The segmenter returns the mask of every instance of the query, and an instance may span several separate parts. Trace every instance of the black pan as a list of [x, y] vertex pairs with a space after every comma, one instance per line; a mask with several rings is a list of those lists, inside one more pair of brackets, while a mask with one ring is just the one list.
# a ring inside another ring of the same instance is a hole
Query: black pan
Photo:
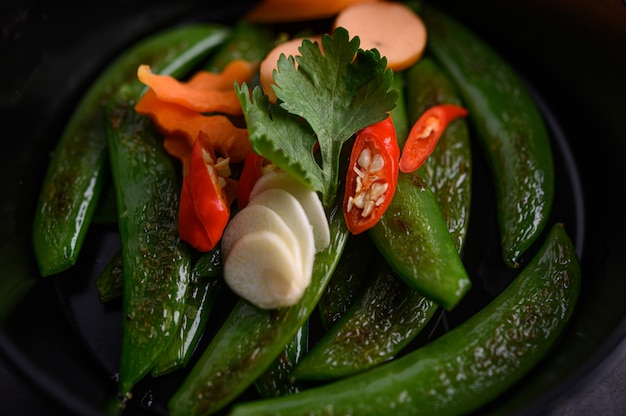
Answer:
[[[181, 0], [174, 2], [138, 0], [74, 5], [67, 2], [9, 2], [0, 6], [2, 30], [0, 55], [2, 134], [0, 197], [0, 350], [6, 371], [19, 376], [9, 410], [0, 407], [0, 413], [31, 414], [41, 408], [30, 402], [18, 402], [23, 388], [41, 399], [46, 411], [53, 414], [101, 415], [103, 404], [115, 394], [115, 375], [119, 356], [121, 314], [119, 303], [101, 304], [93, 282], [120, 244], [114, 228], [94, 227], [88, 235], [86, 246], [76, 267], [55, 277], [41, 278], [36, 268], [30, 242], [32, 215], [49, 154], [78, 99], [101, 69], [120, 51], [145, 35], [172, 24], [197, 19], [233, 23], [253, 2], [226, 2], [215, 5], [208, 1]], [[513, 389], [483, 411], [497, 410], [506, 403], [522, 414], [545, 413], [584, 387], [601, 380], [623, 354], [626, 325], [626, 294], [625, 218], [621, 192], [625, 187], [626, 134], [622, 133], [626, 107], [626, 5], [618, 0], [604, 2], [510, 1], [441, 1], [436, 3], [480, 34], [517, 69], [534, 94], [549, 127], [554, 146], [557, 178], [553, 218], [567, 223], [582, 262], [584, 281], [580, 304], [562, 340], [541, 365]], [[476, 282], [475, 287], [457, 310], [445, 317], [449, 326], [458, 324], [496, 295], [510, 276], [503, 272], [493, 281], [496, 258], [494, 236], [480, 232], [482, 227], [494, 226], [488, 208], [472, 222], [465, 261]], [[184, 371], [156, 381], [147, 380], [137, 385], [138, 397], [127, 414], [165, 414], [164, 405], [184, 375]], [[478, 167], [475, 178], [488, 181], [487, 172]], [[493, 198], [488, 188], [482, 197]]]

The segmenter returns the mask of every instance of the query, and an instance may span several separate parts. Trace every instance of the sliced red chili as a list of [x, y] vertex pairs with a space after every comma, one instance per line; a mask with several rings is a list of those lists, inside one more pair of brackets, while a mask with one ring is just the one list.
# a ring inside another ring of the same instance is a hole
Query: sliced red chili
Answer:
[[230, 215], [230, 207], [224, 189], [226, 181], [218, 172], [224, 167], [219, 164], [228, 164], [227, 160], [218, 161], [214, 151], [208, 139], [204, 133], [200, 133], [193, 146], [189, 163], [189, 174], [183, 177], [179, 211], [179, 234], [182, 240], [186, 241], [199, 251], [205, 252], [213, 249], [222, 236]]
[[266, 159], [253, 151], [250, 151], [245, 158], [237, 189], [237, 203], [239, 209], [243, 209], [248, 204], [251, 191], [255, 183], [262, 175], [262, 169]]
[[205, 252], [210, 251], [214, 244], [205, 231], [204, 227], [195, 210], [189, 187], [189, 181], [184, 179], [180, 194], [179, 223], [178, 227], [181, 239], [187, 242], [196, 249], [201, 252]]
[[421, 166], [434, 150], [441, 136], [447, 127], [449, 123], [457, 118], [466, 116], [468, 112], [464, 107], [452, 104], [442, 104], [431, 107], [423, 113], [410, 130], [409, 134], [402, 151], [399, 164], [400, 171], [407, 173], [413, 172]]
[[383, 214], [389, 205], [395, 192], [398, 176], [398, 161], [400, 153], [395, 129], [390, 115], [387, 119], [358, 131], [352, 150], [347, 174], [343, 204], [343, 210], [347, 227], [351, 233], [358, 234], [374, 226]]

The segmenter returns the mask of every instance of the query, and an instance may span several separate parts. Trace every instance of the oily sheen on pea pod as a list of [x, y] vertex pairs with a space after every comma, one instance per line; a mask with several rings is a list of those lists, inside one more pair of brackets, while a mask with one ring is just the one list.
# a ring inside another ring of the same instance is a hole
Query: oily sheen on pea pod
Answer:
[[554, 189], [554, 172], [551, 146], [547, 129], [537, 106], [524, 83], [506, 61], [473, 32], [456, 20], [432, 7], [425, 7], [422, 14], [427, 25], [429, 37], [427, 48], [451, 76], [469, 110], [469, 117], [474, 125], [493, 174], [498, 206], [498, 221], [504, 262], [510, 267], [520, 267], [520, 258], [539, 236], [544, 229], [551, 211]]
[[230, 28], [216, 24], [199, 23], [182, 27], [168, 29], [150, 36], [131, 46], [100, 73], [81, 99], [64, 129], [51, 157], [40, 192], [33, 222], [33, 247], [39, 270], [43, 276], [53, 275], [73, 266], [77, 260], [97, 206], [105, 180], [108, 161], [107, 124], [102, 104], [111, 100], [117, 89], [123, 86], [136, 89], [139, 95], [142, 87], [136, 80], [136, 69], [139, 64], [149, 64], [161, 74], [182, 76], [223, 42], [231, 32]]
[[132, 88], [121, 87], [106, 112], [109, 119], [108, 140], [112, 175], [116, 190], [123, 269], [123, 299], [122, 344], [120, 356], [119, 393], [121, 398], [131, 398], [133, 386], [148, 373], [175, 335], [180, 326], [185, 304], [185, 294], [188, 284], [191, 265], [191, 258], [188, 248], [179, 240], [176, 227], [179, 186], [173, 162], [162, 147], [160, 135], [150, 126], [150, 120], [136, 113], [131, 105], [137, 96]]
[[400, 358], [357, 375], [282, 398], [253, 401], [235, 405], [230, 416], [263, 415], [330, 414], [393, 415], [451, 415], [464, 414], [477, 410], [512, 386], [541, 361], [559, 337], [571, 317], [579, 296], [581, 280], [581, 271], [576, 251], [562, 223], [557, 223], [552, 228], [542, 246], [507, 289], [488, 305], [466, 321], [446, 334]]
[[336, 208], [329, 212], [330, 230], [330, 242], [327, 248], [316, 254], [311, 284], [300, 301], [291, 307], [269, 310], [259, 309], [243, 299], [239, 300], [218, 332], [211, 341], [179, 388], [169, 401], [168, 406], [170, 414], [183, 416], [214, 414], [228, 405], [258, 379], [285, 349], [286, 345], [296, 336], [314, 309], [340, 258], [349, 235], [342, 215]]

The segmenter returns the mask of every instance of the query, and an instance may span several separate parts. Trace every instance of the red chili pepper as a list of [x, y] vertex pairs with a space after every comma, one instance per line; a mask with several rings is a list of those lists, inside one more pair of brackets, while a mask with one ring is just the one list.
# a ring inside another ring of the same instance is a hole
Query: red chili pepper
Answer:
[[400, 171], [407, 173], [413, 172], [421, 166], [434, 150], [441, 136], [450, 122], [457, 118], [466, 116], [469, 112], [463, 107], [452, 104], [442, 104], [431, 107], [423, 113], [410, 130], [408, 137], [403, 148], [399, 164]]
[[230, 216], [230, 207], [224, 190], [225, 180], [219, 176], [216, 165], [217, 161], [216, 155], [205, 134], [201, 133], [195, 141], [192, 149], [188, 175], [184, 176], [181, 192], [178, 223], [179, 233], [182, 240], [186, 241], [199, 251], [206, 252], [214, 248], [222, 235]]
[[348, 230], [354, 234], [358, 234], [374, 226], [383, 214], [389, 205], [395, 192], [398, 176], [398, 161], [400, 153], [395, 129], [390, 115], [387, 119], [365, 128], [358, 132], [351, 152], [350, 161], [346, 178], [346, 183], [343, 204], [343, 210]]
[[252, 151], [250, 151], [245, 158], [243, 168], [239, 180], [237, 191], [237, 201], [239, 209], [243, 209], [248, 204], [251, 191], [255, 183], [262, 175], [262, 168], [265, 162], [265, 158]]

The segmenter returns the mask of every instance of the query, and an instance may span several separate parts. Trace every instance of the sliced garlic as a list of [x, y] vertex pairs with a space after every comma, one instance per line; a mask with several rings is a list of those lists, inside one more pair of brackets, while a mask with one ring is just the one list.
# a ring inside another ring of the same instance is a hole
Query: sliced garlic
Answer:
[[306, 286], [310, 283], [314, 260], [316, 250], [313, 232], [313, 228], [302, 205], [291, 193], [279, 188], [270, 188], [250, 199], [248, 207], [258, 204], [263, 205], [275, 211], [285, 222], [297, 238], [300, 248], [302, 259], [302, 271]]
[[284, 239], [274, 232], [264, 230], [244, 234], [234, 243], [224, 263], [224, 279], [233, 292], [257, 306], [264, 309], [271, 309], [291, 306], [299, 301], [307, 286], [296, 276], [301, 276], [300, 266], [294, 259], [289, 248], [285, 243]]
[[258, 179], [251, 191], [250, 200], [267, 189], [276, 188], [282, 189], [290, 193], [299, 201], [307, 215], [310, 223], [313, 227], [313, 231], [316, 251], [320, 251], [326, 248], [330, 243], [330, 233], [328, 221], [322, 204], [316, 192], [298, 181], [287, 173], [276, 169], [265, 174]]

